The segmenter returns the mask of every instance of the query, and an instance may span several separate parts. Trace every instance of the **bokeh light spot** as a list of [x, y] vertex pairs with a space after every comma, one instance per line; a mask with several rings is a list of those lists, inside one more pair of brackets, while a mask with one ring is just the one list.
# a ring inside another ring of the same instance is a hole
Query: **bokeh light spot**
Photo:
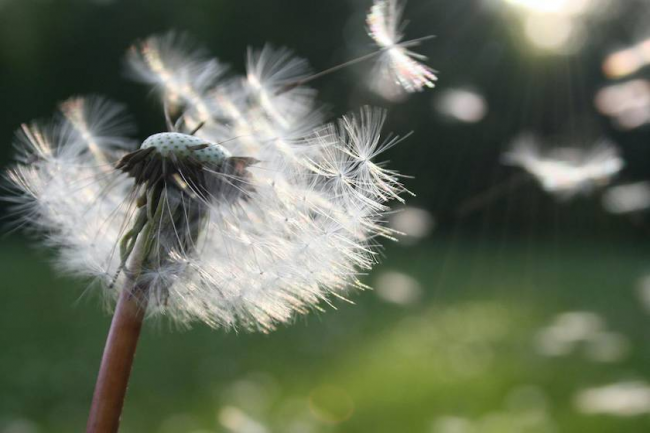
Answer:
[[354, 402], [345, 390], [331, 385], [324, 385], [312, 390], [309, 396], [309, 406], [312, 413], [316, 418], [326, 423], [333, 424], [338, 424], [350, 418], [354, 411]]

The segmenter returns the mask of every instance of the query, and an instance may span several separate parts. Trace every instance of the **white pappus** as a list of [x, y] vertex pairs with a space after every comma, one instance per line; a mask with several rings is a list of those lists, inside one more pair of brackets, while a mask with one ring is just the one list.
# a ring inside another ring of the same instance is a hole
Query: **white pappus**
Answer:
[[[391, 237], [391, 230], [383, 225], [388, 202], [405, 192], [398, 174], [373, 161], [381, 152], [397, 143], [397, 137], [381, 141], [380, 132], [385, 116], [382, 110], [363, 107], [359, 114], [346, 115], [337, 123], [325, 125], [314, 90], [300, 85], [279, 93], [288, 82], [308, 73], [306, 62], [293, 56], [288, 50], [267, 48], [249, 52], [246, 77], [225, 77], [226, 68], [197, 48], [187, 52], [188, 38], [170, 33], [135, 44], [127, 58], [132, 76], [159, 89], [166, 107], [168, 131], [147, 137], [139, 146], [127, 137], [134, 131], [122, 106], [100, 97], [75, 98], [62, 104], [60, 113], [50, 122], [23, 126], [16, 141], [22, 155], [8, 176], [15, 193], [11, 199], [25, 222], [44, 231], [50, 244], [58, 248], [61, 265], [67, 270], [99, 279], [108, 298], [117, 298], [127, 278], [135, 278], [146, 289], [147, 313], [168, 316], [181, 325], [199, 322], [218, 327], [266, 331], [335, 297], [345, 298], [350, 288], [365, 288], [358, 278], [376, 263], [377, 236]], [[138, 251], [140, 268], [134, 270], [129, 262]]]

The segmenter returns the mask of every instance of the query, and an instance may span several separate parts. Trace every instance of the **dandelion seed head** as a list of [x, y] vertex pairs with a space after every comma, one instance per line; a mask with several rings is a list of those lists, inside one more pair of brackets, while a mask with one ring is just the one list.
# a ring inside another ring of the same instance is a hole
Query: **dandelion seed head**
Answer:
[[225, 76], [221, 63], [174, 32], [139, 41], [126, 56], [133, 77], [158, 89], [169, 114], [168, 130], [150, 136], [137, 145], [122, 107], [105, 99], [77, 97], [61, 105], [61, 113], [50, 122], [31, 124], [20, 129], [15, 146], [22, 149], [17, 166], [7, 175], [16, 194], [11, 199], [27, 224], [46, 232], [49, 244], [58, 248], [62, 268], [95, 279], [108, 298], [116, 298], [132, 277], [146, 289], [147, 314], [168, 317], [181, 326], [201, 322], [210, 326], [266, 332], [335, 299], [347, 300], [353, 290], [366, 288], [358, 279], [378, 261], [379, 238], [394, 239], [394, 231], [384, 225], [389, 204], [406, 192], [399, 174], [377, 160], [383, 152], [399, 143], [398, 137], [380, 135], [386, 114], [381, 110], [366, 107], [335, 122], [323, 124], [323, 112], [313, 89], [299, 85], [281, 93], [287, 83], [308, 73], [308, 65], [286, 49], [268, 47], [249, 51], [246, 76]]
[[159, 155], [164, 158], [172, 156], [183, 158], [191, 156], [201, 162], [208, 162], [219, 163], [232, 155], [225, 147], [215, 143], [206, 142], [206, 140], [187, 134], [172, 132], [158, 133], [147, 138], [141, 145], [141, 149], [154, 148]]

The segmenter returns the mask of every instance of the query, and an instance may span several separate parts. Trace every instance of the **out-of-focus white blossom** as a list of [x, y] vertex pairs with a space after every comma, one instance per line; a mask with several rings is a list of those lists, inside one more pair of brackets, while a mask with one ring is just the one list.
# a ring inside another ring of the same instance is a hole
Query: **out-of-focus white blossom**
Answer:
[[634, 381], [615, 383], [600, 387], [589, 388], [579, 392], [575, 398], [575, 405], [580, 412], [587, 414], [605, 414], [615, 416], [637, 416], [650, 413], [650, 386], [644, 382]]
[[386, 271], [379, 274], [374, 285], [375, 291], [378, 297], [387, 302], [403, 306], [414, 304], [422, 299], [423, 291], [421, 284], [415, 278], [403, 273], [395, 271]]
[[400, 240], [407, 244], [413, 244], [429, 236], [435, 227], [435, 220], [432, 214], [427, 210], [411, 206], [406, 206], [397, 209], [390, 217], [389, 226], [402, 235]]
[[539, 331], [536, 337], [536, 345], [539, 352], [547, 356], [560, 356], [567, 355], [574, 350], [576, 344], [591, 340], [596, 334], [601, 332], [606, 327], [603, 318], [599, 315], [592, 312], [576, 311], [570, 311], [556, 316], [552, 323]]
[[593, 312], [579, 311], [571, 311], [557, 315], [552, 323], [539, 331], [535, 339], [537, 349], [542, 355], [554, 357], [568, 355], [580, 349], [584, 351], [584, 355], [591, 361], [604, 363], [621, 361], [630, 353], [630, 341], [622, 334], [606, 330], [607, 326], [603, 317]]
[[[635, 79], [630, 81], [618, 82], [604, 87], [597, 92], [594, 101], [595, 105], [599, 112], [611, 119], [613, 124], [618, 128], [624, 130], [631, 130], [646, 125], [650, 122], [650, 81], [643, 79]], [[650, 42], [648, 46], [650, 50]]]
[[355, 403], [347, 391], [343, 388], [333, 385], [325, 384], [316, 387], [309, 392], [309, 409], [312, 416], [322, 422], [332, 425], [340, 424], [349, 419], [354, 414], [355, 408]]
[[629, 354], [631, 346], [628, 339], [622, 334], [611, 332], [601, 332], [596, 334], [588, 340], [585, 349], [585, 353], [588, 359], [596, 362], [611, 363], [621, 361]]
[[535, 177], [545, 191], [564, 199], [570, 198], [580, 193], [588, 193], [597, 188], [606, 186], [612, 179], [625, 165], [615, 145], [603, 140], [589, 149], [571, 148], [556, 149], [551, 152], [543, 153], [537, 139], [530, 135], [524, 135], [515, 140], [512, 150], [503, 156], [503, 162], [508, 165], [519, 166]]
[[21, 418], [11, 419], [3, 422], [3, 433], [38, 433], [42, 431], [37, 423], [29, 419]]
[[646, 275], [639, 279], [637, 286], [637, 297], [646, 312], [650, 313], [650, 275]]
[[334, 123], [325, 125], [313, 91], [300, 85], [279, 93], [286, 83], [307, 73], [307, 64], [283, 49], [249, 50], [246, 77], [224, 77], [224, 67], [199, 49], [187, 50], [187, 39], [173, 33], [149, 38], [131, 48], [127, 61], [133, 76], [157, 88], [176, 120], [169, 125], [174, 130], [148, 137], [139, 148], [123, 136], [131, 131], [121, 106], [99, 98], [76, 98], [61, 105], [62, 114], [49, 123], [34, 123], [18, 132], [17, 145], [22, 151], [18, 164], [8, 175], [17, 194], [12, 199], [26, 222], [46, 232], [50, 244], [59, 248], [61, 265], [68, 270], [99, 279], [108, 297], [115, 298], [135, 272], [127, 260], [137, 253], [142, 260], [137, 283], [146, 287], [149, 314], [165, 314], [183, 325], [201, 321], [215, 327], [238, 328], [266, 331], [335, 297], [345, 298], [350, 289], [366, 287], [356, 278], [376, 263], [377, 236], [392, 237], [392, 230], [384, 226], [387, 203], [405, 192], [398, 174], [373, 160], [400, 140], [379, 138], [385, 115], [381, 110], [366, 107]]
[[239, 408], [234, 406], [225, 406], [219, 410], [217, 418], [220, 424], [231, 432], [236, 433], [268, 433], [269, 429], [246, 413], [246, 412]]
[[430, 431], [432, 433], [476, 433], [476, 424], [471, 420], [466, 418], [455, 416], [442, 416], [436, 418], [432, 423]]
[[404, 38], [402, 16], [404, 4], [397, 0], [375, 0], [366, 18], [369, 35], [383, 51], [374, 70], [374, 86], [385, 92], [384, 87], [397, 85], [408, 93], [421, 91], [425, 88], [433, 88], [437, 79], [435, 73], [432, 69], [418, 61], [426, 59], [426, 57], [410, 50], [409, 47], [418, 46], [419, 40], [402, 42]]
[[484, 97], [479, 93], [473, 90], [458, 88], [453, 89], [448, 89], [440, 93], [434, 100], [434, 109], [447, 119], [453, 121], [467, 123], [476, 123], [481, 121], [487, 115], [488, 109], [487, 103]]
[[623, 214], [644, 211], [650, 208], [650, 182], [638, 182], [636, 183], [612, 186], [604, 193], [602, 201], [603, 207], [609, 212], [616, 214]]

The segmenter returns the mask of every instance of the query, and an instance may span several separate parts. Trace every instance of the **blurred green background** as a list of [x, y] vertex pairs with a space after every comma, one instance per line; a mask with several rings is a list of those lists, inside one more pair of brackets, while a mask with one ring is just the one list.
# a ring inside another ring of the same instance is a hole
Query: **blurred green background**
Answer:
[[[188, 331], [175, 329], [165, 322], [148, 322], [139, 348], [123, 419], [123, 432], [224, 432], [253, 433], [380, 432], [471, 433], [650, 432], [650, 376], [650, 263], [645, 214], [611, 215], [603, 210], [599, 193], [560, 203], [529, 182], [485, 204], [466, 218], [455, 213], [467, 200], [505, 185], [518, 171], [499, 165], [500, 155], [520, 131], [533, 131], [547, 138], [570, 137], [576, 147], [587, 147], [594, 136], [607, 136], [618, 144], [627, 164], [617, 183], [649, 180], [650, 136], [647, 126], [623, 127], [598, 111], [593, 101], [601, 88], [630, 80], [648, 81], [647, 68], [612, 77], [602, 67], [609, 54], [645, 39], [650, 6], [646, 1], [566, 0], [412, 0], [406, 5], [407, 37], [438, 36], [420, 48], [440, 75], [438, 88], [396, 102], [383, 99], [364, 86], [371, 65], [359, 65], [314, 83], [334, 117], [365, 103], [389, 108], [388, 131], [416, 133], [389, 153], [392, 167], [413, 176], [406, 185], [418, 195], [408, 203], [419, 208], [401, 225], [425, 227], [396, 245], [387, 245], [383, 262], [365, 281], [376, 289], [353, 296], [354, 305], [337, 302], [337, 309], [300, 318], [270, 335], [227, 334], [200, 326]], [[0, 166], [10, 166], [13, 132], [22, 122], [50, 115], [58, 102], [74, 94], [99, 93], [127, 103], [138, 121], [142, 138], [163, 128], [159, 105], [149, 90], [123, 78], [123, 53], [134, 40], [169, 29], [187, 30], [236, 71], [242, 71], [246, 47], [269, 43], [291, 47], [318, 71], [372, 49], [362, 21], [371, 1], [165, 0], [0, 0], [0, 94], [4, 103], [0, 124]], [[51, 252], [33, 246], [39, 242], [15, 233], [0, 240], [0, 433], [72, 432], [83, 429], [110, 317], [95, 294], [85, 292], [86, 282], [65, 278], [49, 267]], [[594, 3], [597, 7], [566, 12], [584, 32], [571, 50], [550, 40], [566, 28], [555, 22], [539, 30], [529, 14], [537, 7], [574, 7]], [[446, 97], [459, 89], [469, 89], [482, 100], [482, 114], [463, 119], [444, 111]]]

